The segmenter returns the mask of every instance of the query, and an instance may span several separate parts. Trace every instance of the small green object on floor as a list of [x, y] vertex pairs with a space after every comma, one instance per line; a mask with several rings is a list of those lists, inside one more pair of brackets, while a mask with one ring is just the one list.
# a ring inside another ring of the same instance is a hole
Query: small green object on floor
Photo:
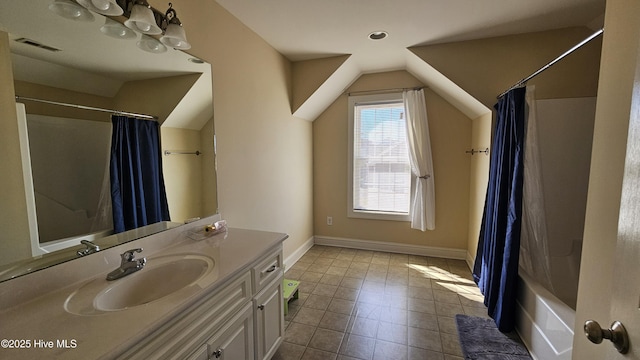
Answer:
[[295, 280], [283, 279], [283, 286], [284, 308], [284, 315], [286, 316], [288, 313], [288, 304], [291, 299], [298, 299], [298, 287], [300, 282]]

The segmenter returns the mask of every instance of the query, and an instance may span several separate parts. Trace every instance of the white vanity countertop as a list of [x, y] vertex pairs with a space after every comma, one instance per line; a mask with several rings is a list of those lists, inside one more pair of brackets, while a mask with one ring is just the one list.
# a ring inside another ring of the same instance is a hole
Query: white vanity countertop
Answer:
[[[2, 297], [19, 297], [28, 295], [24, 282], [29, 282], [32, 287], [52, 277], [70, 277], [69, 273], [83, 272], [87, 265], [87, 259], [99, 262], [109, 262], [96, 265], [101, 270], [98, 275], [89, 272], [85, 279], [29, 300], [25, 299], [11, 307], [0, 310], [0, 359], [27, 359], [44, 358], [67, 359], [109, 359], [121, 353], [204, 295], [219, 286], [278, 245], [287, 238], [287, 234], [230, 228], [227, 232], [195, 241], [186, 236], [186, 230], [164, 232], [160, 236], [172, 236], [181, 240], [168, 248], [154, 249], [150, 242], [155, 241], [153, 236], [100, 252], [103, 256], [91, 255], [82, 260], [63, 264], [0, 284], [0, 305], [12, 304], [17, 302], [3, 301]], [[120, 260], [118, 254], [126, 250], [147, 245], [145, 249], [138, 257], [146, 256], [149, 260], [156, 256], [190, 253], [209, 256], [215, 260], [214, 273], [205, 277], [195, 285], [155, 301], [126, 310], [100, 313], [95, 315], [75, 315], [65, 310], [65, 301], [72, 293], [86, 282], [106, 277], [108, 272], [118, 267]], [[166, 238], [158, 241], [167, 243]], [[7, 344], [14, 346], [9, 349]]]

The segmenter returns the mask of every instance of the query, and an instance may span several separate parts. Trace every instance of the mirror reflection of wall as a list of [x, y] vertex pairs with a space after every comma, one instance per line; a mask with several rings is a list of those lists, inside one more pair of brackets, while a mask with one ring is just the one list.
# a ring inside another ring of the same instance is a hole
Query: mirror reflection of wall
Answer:
[[[0, 4], [0, 80], [3, 85], [0, 94], [1, 114], [4, 119], [16, 119], [14, 95], [95, 107], [155, 115], [161, 125], [162, 150], [183, 151], [199, 151], [200, 155], [180, 155], [162, 156], [171, 220], [178, 222], [215, 213], [217, 209], [211, 74], [211, 66], [180, 51], [170, 50], [159, 55], [142, 51], [135, 45], [141, 38], [140, 34], [129, 40], [116, 39], [104, 35], [100, 29], [107, 19], [94, 13], [94, 21], [81, 22], [64, 19], [49, 11], [48, 6], [55, 0], [3, 0]], [[0, 127], [0, 142], [2, 146], [3, 172], [14, 174], [1, 181], [3, 201], [0, 207], [6, 230], [0, 237], [4, 251], [0, 258], [0, 266], [31, 257], [33, 253], [29, 246], [29, 228], [16, 121]], [[39, 169], [33, 172], [48, 180], [37, 182], [46, 189], [39, 196], [40, 207], [62, 208], [72, 212], [85, 212], [92, 218], [90, 206], [78, 203], [77, 191], [62, 195], [63, 190], [55, 187], [75, 179], [74, 187], [102, 188], [105, 163], [95, 164], [91, 160], [69, 157], [83, 169], [80, 173], [72, 172], [70, 165], [64, 163], [63, 153], [79, 153], [88, 146], [101, 147], [103, 141], [86, 134], [79, 140], [66, 139], [75, 145], [50, 151], [58, 156], [55, 161], [34, 159], [49, 168], [43, 173]], [[64, 118], [68, 129], [78, 135], [88, 122], [98, 127], [110, 126], [110, 114], [25, 101], [28, 116]], [[42, 235], [41, 240], [52, 240], [81, 232], [69, 230], [79, 224], [60, 225], [65, 221], [58, 219], [46, 220], [42, 215], [37, 223], [62, 230], [55, 235]], [[54, 52], [16, 40], [25, 38], [61, 51]], [[47, 136], [31, 131], [30, 143]], [[53, 180], [52, 176], [63, 171], [67, 180]], [[39, 145], [40, 150], [58, 145]], [[87, 161], [95, 166], [86, 165]]]
[[110, 123], [37, 115], [26, 115], [29, 149], [34, 190], [39, 239], [40, 243], [97, 232], [111, 230], [113, 225], [111, 215], [101, 221], [99, 205], [109, 199], [109, 192], [103, 192], [103, 188], [108, 186], [108, 164], [111, 136], [111, 127]]

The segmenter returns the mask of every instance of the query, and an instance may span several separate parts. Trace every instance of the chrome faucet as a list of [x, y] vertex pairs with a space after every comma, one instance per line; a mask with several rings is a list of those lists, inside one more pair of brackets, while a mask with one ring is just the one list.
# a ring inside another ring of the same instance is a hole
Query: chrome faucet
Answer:
[[85, 249], [77, 251], [77, 255], [81, 256], [85, 256], [100, 251], [100, 250], [99, 246], [87, 240], [81, 240], [81, 244], [85, 245], [86, 247]]
[[120, 267], [113, 271], [108, 274], [106, 280], [110, 281], [119, 279], [142, 269], [146, 263], [146, 258], [135, 259], [135, 253], [140, 253], [144, 249], [140, 248], [128, 250], [121, 254], [121, 263]]

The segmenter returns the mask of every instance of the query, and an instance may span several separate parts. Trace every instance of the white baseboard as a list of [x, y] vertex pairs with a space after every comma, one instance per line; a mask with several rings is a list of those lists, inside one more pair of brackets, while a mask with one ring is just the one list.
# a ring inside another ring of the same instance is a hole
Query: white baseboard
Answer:
[[469, 268], [473, 271], [475, 260], [468, 251], [466, 254], [466, 262]]
[[366, 250], [390, 252], [426, 256], [463, 260], [467, 259], [467, 251], [459, 249], [446, 248], [404, 244], [378, 241], [352, 239], [344, 238], [320, 236], [315, 236], [315, 244], [330, 246], [352, 248]]
[[285, 270], [288, 269], [296, 263], [314, 244], [314, 237], [312, 236], [299, 247], [294, 252], [284, 259]]

